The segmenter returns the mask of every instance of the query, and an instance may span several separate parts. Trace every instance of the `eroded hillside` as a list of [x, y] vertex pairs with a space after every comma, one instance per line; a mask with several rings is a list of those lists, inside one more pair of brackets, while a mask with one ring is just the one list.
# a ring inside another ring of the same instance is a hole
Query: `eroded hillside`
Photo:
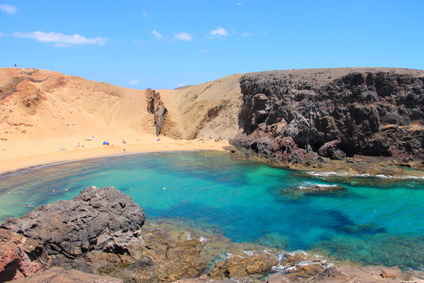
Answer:
[[28, 138], [37, 139], [72, 136], [73, 135], [95, 135], [101, 133], [109, 133], [125, 129], [133, 131], [148, 132], [151, 122], [151, 118], [146, 111], [145, 91], [122, 88], [105, 83], [90, 81], [78, 77], [68, 76], [55, 72], [31, 69], [19, 69], [1, 69], [0, 76], [0, 109], [1, 113], [0, 124], [1, 138], [8, 139], [24, 139]]
[[391, 157], [404, 162], [417, 158], [422, 159], [424, 155], [424, 71], [405, 69], [373, 68], [344, 68], [340, 69], [318, 69], [278, 71], [246, 74], [241, 79], [241, 90], [243, 94], [243, 104], [239, 119], [243, 132], [231, 142], [240, 149], [247, 149], [261, 156], [283, 162], [315, 164], [323, 161], [322, 158], [340, 159], [356, 155]]
[[239, 131], [238, 118], [242, 102], [239, 80], [242, 74], [237, 74], [228, 77], [198, 85], [190, 86], [174, 90], [159, 90], [166, 106], [169, 110], [170, 118], [164, 126], [164, 133], [172, 137], [188, 139], [202, 138], [205, 139], [228, 139], [236, 135]]
[[34, 69], [7, 68], [0, 70], [0, 138], [11, 140], [16, 139], [42, 139], [80, 135], [87, 136], [120, 132], [144, 133], [154, 135], [159, 133], [166, 136], [179, 139], [193, 139], [197, 138], [212, 139], [222, 138], [226, 140], [238, 133], [238, 116], [242, 102], [239, 84], [240, 75], [235, 75], [199, 85], [190, 86], [174, 90], [153, 90], [159, 97], [154, 108], [161, 104], [163, 108], [161, 114], [166, 113], [166, 118], [162, 119], [163, 124], [159, 130], [155, 126], [155, 116], [161, 115], [154, 109], [148, 110], [147, 104], [149, 91], [129, 89], [54, 72]]

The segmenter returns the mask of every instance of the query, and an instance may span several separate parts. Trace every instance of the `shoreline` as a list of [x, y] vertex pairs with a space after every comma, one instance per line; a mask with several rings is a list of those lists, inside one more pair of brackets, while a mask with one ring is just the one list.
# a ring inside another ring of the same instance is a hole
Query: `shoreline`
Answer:
[[[160, 139], [153, 135], [144, 134], [135, 136], [121, 135], [115, 135], [106, 137], [102, 136], [96, 137], [91, 140], [81, 139], [73, 137], [54, 139], [18, 141], [20, 140], [4, 141], [0, 142], [1, 151], [0, 156], [0, 176], [17, 172], [45, 165], [48, 166], [62, 163], [114, 156], [120, 156], [128, 154], [133, 154], [174, 151], [192, 151], [205, 150], [224, 151], [224, 147], [229, 145], [227, 141], [200, 140], [177, 140], [165, 137], [160, 137]], [[110, 141], [109, 145], [103, 145], [103, 141]], [[121, 142], [125, 140], [125, 144]]]

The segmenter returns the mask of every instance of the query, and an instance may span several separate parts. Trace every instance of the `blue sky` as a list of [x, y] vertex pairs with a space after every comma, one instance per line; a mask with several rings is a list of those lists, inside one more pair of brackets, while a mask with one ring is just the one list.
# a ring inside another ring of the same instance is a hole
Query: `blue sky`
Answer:
[[283, 69], [349, 67], [391, 67], [424, 69], [424, 0], [327, 0], [235, 0], [74, 0], [70, 1], [36, 0], [0, 0], [0, 67], [13, 67], [15, 63], [20, 67], [51, 70], [126, 87], [139, 89], [154, 88], [172, 89], [180, 86], [203, 83], [237, 73]]

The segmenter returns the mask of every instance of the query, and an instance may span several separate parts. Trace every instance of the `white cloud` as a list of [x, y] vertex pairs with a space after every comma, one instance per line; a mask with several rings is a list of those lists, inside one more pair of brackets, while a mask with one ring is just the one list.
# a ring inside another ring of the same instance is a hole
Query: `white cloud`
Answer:
[[151, 34], [157, 39], [164, 39], [164, 38], [160, 33], [155, 30], [151, 31]]
[[178, 33], [174, 34], [175, 38], [180, 40], [187, 41], [191, 41], [193, 37], [192, 36], [191, 34], [187, 33]]
[[213, 36], [228, 36], [228, 33], [226, 29], [221, 27], [220, 27], [216, 29], [211, 31], [210, 34]]
[[106, 38], [97, 37], [93, 38], [88, 38], [77, 34], [69, 35], [65, 35], [61, 33], [55, 33], [53, 32], [47, 33], [39, 31], [33, 32], [17, 32], [13, 33], [13, 37], [24, 38], [30, 38], [35, 39], [40, 42], [51, 42], [55, 43], [55, 47], [65, 47], [82, 44], [89, 44], [104, 45], [110, 39]]
[[253, 33], [249, 33], [245, 32], [246, 33], [242, 33], [242, 36], [253, 36], [254, 34]]
[[0, 10], [9, 14], [13, 14], [17, 12], [18, 9], [15, 7], [11, 5], [7, 4], [0, 4]]
[[149, 16], [149, 15], [146, 11], [142, 11], [142, 17], [144, 17], [144, 18]]
[[128, 82], [130, 83], [127, 84], [132, 85], [139, 85], [139, 81], [136, 79], [134, 79]]

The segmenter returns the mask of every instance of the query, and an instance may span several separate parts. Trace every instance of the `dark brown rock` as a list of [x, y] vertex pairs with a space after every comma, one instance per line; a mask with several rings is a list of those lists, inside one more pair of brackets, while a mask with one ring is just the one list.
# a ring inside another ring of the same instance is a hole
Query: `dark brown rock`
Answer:
[[149, 88], [149, 89], [146, 90], [146, 96], [147, 112], [151, 114], [154, 114], [153, 119], [154, 120], [155, 132], [156, 136], [159, 136], [164, 125], [168, 114], [168, 111], [160, 97], [160, 93], [153, 90]]
[[101, 250], [121, 254], [129, 251], [129, 247], [141, 241], [141, 228], [144, 223], [145, 215], [141, 207], [133, 201], [131, 197], [121, 193], [114, 187], [99, 188], [91, 187], [85, 189], [71, 201], [56, 201], [44, 206], [38, 207], [19, 219], [10, 219], [1, 226], [43, 243], [48, 254], [61, 256], [72, 259], [86, 253], [91, 250]]
[[154, 120], [155, 130], [156, 136], [159, 136], [161, 132], [163, 126], [165, 122], [168, 112], [168, 111], [163, 102], [160, 102], [156, 108], [154, 112]]
[[[355, 155], [382, 156], [403, 160], [410, 158], [423, 160], [424, 130], [424, 72], [417, 70], [374, 68], [347, 68], [345, 69], [321, 69], [278, 71], [245, 74], [240, 80], [240, 84], [243, 97], [243, 104], [239, 118], [239, 124], [243, 133], [229, 141], [239, 149], [247, 149], [263, 157], [284, 162], [305, 163], [319, 163], [319, 156], [337, 159]], [[285, 139], [291, 139], [294, 143], [288, 148], [285, 143], [280, 143]]]

